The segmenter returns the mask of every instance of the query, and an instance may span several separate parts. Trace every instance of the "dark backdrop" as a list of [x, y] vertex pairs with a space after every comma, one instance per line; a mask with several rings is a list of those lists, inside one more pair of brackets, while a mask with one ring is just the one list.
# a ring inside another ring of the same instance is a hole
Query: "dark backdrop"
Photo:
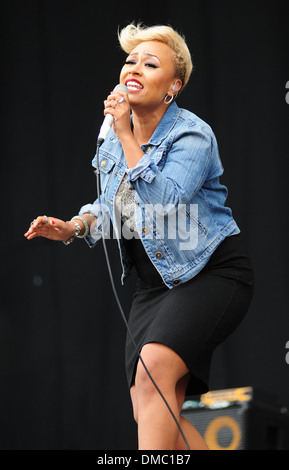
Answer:
[[[145, 24], [168, 23], [184, 33], [192, 53], [195, 69], [188, 86], [179, 99], [179, 105], [190, 109], [209, 123], [216, 133], [225, 170], [223, 181], [229, 188], [229, 203], [242, 230], [255, 265], [256, 291], [248, 315], [238, 330], [215, 354], [210, 389], [251, 386], [273, 395], [276, 400], [288, 406], [289, 365], [285, 362], [286, 344], [289, 339], [288, 299], [287, 180], [289, 106], [286, 102], [286, 84], [289, 79], [288, 52], [288, 17], [284, 2], [243, 2], [192, 0], [188, 2], [131, 2], [126, 4], [113, 0], [109, 2], [62, 0], [3, 0], [1, 4], [1, 204], [1, 287], [0, 338], [1, 410], [0, 449], [136, 449], [136, 429], [133, 421], [124, 369], [125, 328], [112, 295], [101, 245], [91, 251], [80, 239], [69, 246], [41, 239], [29, 242], [22, 236], [35, 216], [45, 214], [67, 219], [76, 214], [82, 204], [94, 200], [96, 191], [91, 162], [102, 117], [103, 100], [118, 81], [118, 74], [124, 58], [117, 41], [117, 28], [133, 20], [142, 20]], [[117, 287], [125, 312], [129, 308], [134, 282], [133, 275], [126, 287], [121, 287], [119, 258], [115, 243], [111, 241], [108, 245]]]

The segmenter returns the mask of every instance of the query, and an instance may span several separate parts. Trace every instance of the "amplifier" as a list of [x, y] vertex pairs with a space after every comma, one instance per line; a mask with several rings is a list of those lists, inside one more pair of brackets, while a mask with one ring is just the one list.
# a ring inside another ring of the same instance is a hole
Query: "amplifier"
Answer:
[[278, 406], [250, 387], [243, 387], [231, 389], [212, 391], [205, 394], [193, 397], [187, 397], [182, 407], [182, 416], [194, 425], [203, 437], [211, 450], [289, 450], [289, 413], [286, 407]]

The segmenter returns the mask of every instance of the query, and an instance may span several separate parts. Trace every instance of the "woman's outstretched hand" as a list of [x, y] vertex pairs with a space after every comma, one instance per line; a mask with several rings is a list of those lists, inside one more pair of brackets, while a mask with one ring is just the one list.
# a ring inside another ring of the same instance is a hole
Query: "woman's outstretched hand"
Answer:
[[63, 241], [68, 239], [74, 235], [75, 231], [75, 224], [72, 222], [65, 222], [62, 220], [52, 217], [43, 216], [39, 216], [32, 222], [28, 230], [24, 235], [28, 240], [41, 236], [52, 240]]

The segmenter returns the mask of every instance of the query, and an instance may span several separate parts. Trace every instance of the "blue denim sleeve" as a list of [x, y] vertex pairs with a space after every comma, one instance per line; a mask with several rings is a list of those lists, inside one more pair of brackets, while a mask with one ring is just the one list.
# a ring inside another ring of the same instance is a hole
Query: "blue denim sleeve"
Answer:
[[156, 166], [151, 160], [149, 155], [145, 154], [143, 156], [133, 168], [126, 169], [126, 172], [128, 176], [128, 180], [129, 182], [136, 181], [136, 179], [140, 177], [145, 181], [149, 182], [149, 183], [154, 179], [156, 170]]
[[185, 204], [192, 201], [194, 195], [200, 188], [204, 182], [208, 174], [210, 167], [210, 163], [214, 163], [220, 167], [220, 164], [217, 145], [214, 135], [209, 127], [201, 126], [188, 122], [177, 131], [175, 135], [171, 146], [166, 156], [166, 160], [162, 170], [151, 160], [149, 155], [144, 155], [134, 168], [127, 170], [129, 180], [134, 188], [137, 192], [139, 198], [146, 204], [173, 204], [174, 206], [178, 204]]

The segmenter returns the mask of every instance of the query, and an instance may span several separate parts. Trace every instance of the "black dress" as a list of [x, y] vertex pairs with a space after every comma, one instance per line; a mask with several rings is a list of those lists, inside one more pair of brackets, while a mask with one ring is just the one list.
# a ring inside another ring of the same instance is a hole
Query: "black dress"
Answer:
[[[147, 255], [139, 239], [124, 240], [125, 247], [131, 257], [134, 261], [137, 273], [137, 289], [134, 295], [131, 310], [129, 316], [129, 325], [139, 352], [146, 343], [156, 342], [161, 343], [171, 348], [184, 360], [191, 374], [186, 395], [193, 395], [207, 392], [211, 360], [214, 349], [230, 335], [242, 320], [248, 309], [253, 293], [253, 273], [250, 261], [240, 233], [226, 238], [213, 253], [205, 267], [192, 279], [171, 289], [166, 286]], [[134, 383], [135, 374], [138, 356], [131, 338], [128, 333], [126, 343], [126, 366], [127, 376], [129, 387]]]

